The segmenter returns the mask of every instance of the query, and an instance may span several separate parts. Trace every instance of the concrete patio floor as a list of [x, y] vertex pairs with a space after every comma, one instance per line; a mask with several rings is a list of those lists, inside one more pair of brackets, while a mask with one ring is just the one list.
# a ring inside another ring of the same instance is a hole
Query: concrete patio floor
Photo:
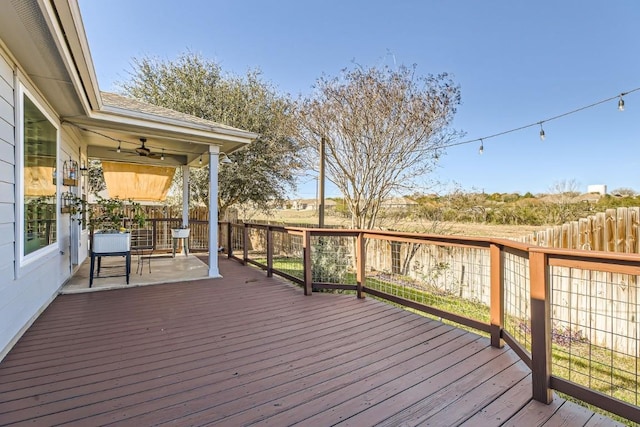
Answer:
[[142, 265], [138, 267], [138, 256], [132, 255], [131, 261], [131, 271], [128, 285], [124, 273], [125, 257], [103, 257], [101, 276], [94, 275], [93, 286], [89, 288], [90, 259], [85, 260], [73, 277], [62, 287], [61, 294], [66, 294], [133, 287], [164, 283], [180, 282], [208, 278], [208, 265], [199, 258], [209, 255], [205, 253], [196, 255], [192, 254], [186, 256], [182, 254], [176, 254], [175, 258], [170, 254], [160, 254], [151, 256], [149, 268], [149, 259], [144, 259]]

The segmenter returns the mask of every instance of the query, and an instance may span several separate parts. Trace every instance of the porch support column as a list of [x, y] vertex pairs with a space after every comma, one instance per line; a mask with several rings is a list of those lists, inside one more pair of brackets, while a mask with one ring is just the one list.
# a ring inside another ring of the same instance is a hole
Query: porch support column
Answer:
[[219, 272], [218, 259], [218, 175], [219, 153], [219, 147], [210, 145], [209, 150], [209, 246], [209, 277], [216, 278], [222, 277]]
[[183, 196], [182, 219], [182, 224], [187, 228], [189, 224], [189, 216], [190, 184], [190, 178], [189, 171], [190, 169], [188, 165], [182, 165], [183, 185]]

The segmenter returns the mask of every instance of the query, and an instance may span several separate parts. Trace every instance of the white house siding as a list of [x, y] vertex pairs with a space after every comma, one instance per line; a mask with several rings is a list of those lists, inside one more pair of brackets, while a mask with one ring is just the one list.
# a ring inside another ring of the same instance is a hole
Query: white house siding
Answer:
[[68, 267], [63, 268], [60, 241], [68, 242], [69, 231], [59, 228], [58, 233], [59, 250], [51, 252], [27, 266], [20, 267], [16, 259], [16, 230], [15, 193], [16, 175], [15, 169], [17, 152], [16, 148], [15, 115], [15, 106], [17, 89], [14, 74], [15, 65], [10, 62], [8, 55], [0, 49], [0, 360], [4, 357], [11, 347], [20, 336], [55, 297], [61, 285], [70, 275]]
[[[14, 205], [15, 193], [14, 189], [15, 179], [14, 167], [15, 163], [15, 142], [14, 81], [13, 68], [6, 58], [0, 55], [0, 289], [6, 286], [14, 275], [14, 248], [15, 218]], [[5, 303], [5, 298], [0, 298], [0, 304]]]

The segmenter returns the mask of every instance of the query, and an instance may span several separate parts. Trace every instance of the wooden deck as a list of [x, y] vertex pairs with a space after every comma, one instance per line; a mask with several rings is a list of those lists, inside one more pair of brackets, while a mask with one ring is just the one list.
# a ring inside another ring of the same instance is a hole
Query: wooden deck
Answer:
[[429, 425], [434, 426], [549, 425], [585, 426], [614, 425], [613, 421], [558, 398], [549, 406], [531, 401], [530, 371], [509, 348], [492, 349], [487, 339], [368, 298], [360, 301], [353, 296], [322, 294], [305, 297], [300, 289], [256, 269], [221, 259], [221, 271], [225, 278], [59, 296], [28, 331], [0, 365], [0, 425], [163, 425], [294, 425], [314, 426]]

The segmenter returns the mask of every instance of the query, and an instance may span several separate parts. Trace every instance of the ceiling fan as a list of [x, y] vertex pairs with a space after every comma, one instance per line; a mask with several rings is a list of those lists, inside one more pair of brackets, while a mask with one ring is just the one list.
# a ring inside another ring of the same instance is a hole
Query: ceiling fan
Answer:
[[[145, 157], [160, 158], [158, 157], [162, 157], [156, 153], [152, 153], [150, 149], [145, 146], [145, 144], [147, 140], [146, 138], [140, 138], [141, 146], [135, 148], [135, 152], [140, 156]], [[163, 155], [162, 155], [163, 158], [165, 156]]]
[[146, 146], [147, 138], [139, 137], [140, 145], [129, 149], [121, 147], [121, 142], [127, 142], [125, 141], [118, 141], [118, 147], [114, 150], [116, 154], [108, 157], [113, 159], [115, 161], [119, 161], [148, 164], [150, 160], [157, 160], [166, 161], [167, 166], [174, 166], [184, 164], [187, 162], [187, 157], [181, 154], [166, 152], [164, 148], [157, 152]]

